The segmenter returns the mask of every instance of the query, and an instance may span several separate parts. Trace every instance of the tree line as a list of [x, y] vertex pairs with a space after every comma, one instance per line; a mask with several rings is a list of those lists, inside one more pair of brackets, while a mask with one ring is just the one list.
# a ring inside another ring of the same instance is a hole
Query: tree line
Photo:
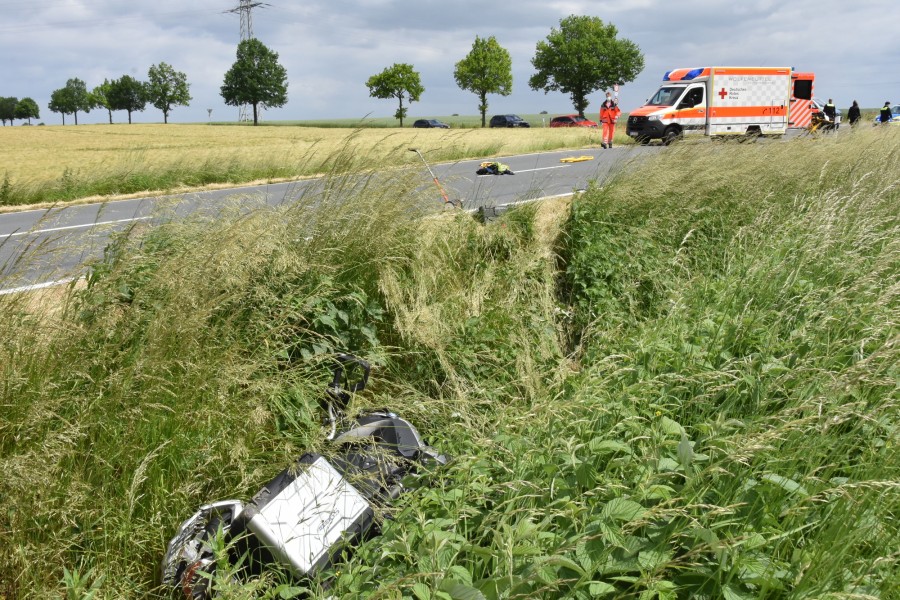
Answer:
[[[162, 111], [165, 124], [174, 106], [187, 105], [191, 99], [186, 75], [163, 62], [150, 67], [147, 82], [140, 81], [128, 75], [112, 80], [105, 79], [103, 83], [90, 90], [84, 81], [78, 78], [70, 78], [64, 87], [53, 91], [48, 106], [51, 112], [61, 114], [63, 126], [67, 115], [72, 115], [77, 126], [79, 113], [87, 113], [96, 108], [102, 108], [108, 111], [110, 124], [113, 123], [113, 111], [127, 111], [129, 125], [132, 121], [132, 113], [144, 111], [148, 103]], [[40, 119], [39, 107], [32, 98], [17, 99], [13, 97], [0, 98], [0, 122], [13, 124], [13, 119]]]
[[[584, 116], [590, 93], [634, 80], [644, 67], [644, 58], [638, 46], [627, 39], [619, 39], [616, 27], [596, 17], [572, 15], [561, 20], [559, 28], [553, 28], [545, 40], [538, 42], [532, 64], [536, 71], [529, 80], [530, 89], [567, 93], [578, 115]], [[186, 75], [163, 62], [150, 67], [146, 83], [127, 75], [104, 82], [91, 90], [78, 78], [69, 79], [64, 87], [53, 92], [48, 107], [52, 112], [61, 114], [64, 126], [66, 115], [72, 115], [77, 126], [79, 112], [85, 113], [97, 108], [107, 109], [112, 124], [114, 111], [127, 111], [130, 125], [133, 113], [144, 111], [148, 103], [163, 112], [164, 124], [175, 107], [189, 105], [191, 97]], [[235, 62], [225, 75], [220, 94], [228, 106], [252, 105], [254, 126], [258, 123], [261, 107], [280, 107], [287, 103], [287, 72], [278, 60], [278, 55], [256, 39], [240, 41]], [[512, 90], [512, 62], [509, 52], [499, 44], [494, 36], [483, 38], [476, 36], [471, 51], [455, 65], [454, 78], [460, 89], [474, 93], [479, 99], [478, 109], [485, 127], [489, 94], [510, 95]], [[402, 125], [410, 103], [419, 101], [425, 90], [420, 75], [410, 63], [396, 63], [366, 81], [370, 97], [398, 100], [398, 108], [394, 115]], [[13, 120], [39, 118], [38, 105], [30, 98], [0, 98], [0, 121], [12, 124]]]
[[[568, 93], [574, 109], [583, 117], [589, 103], [588, 97], [592, 92], [633, 81], [643, 69], [644, 57], [637, 45], [626, 39], [617, 39], [618, 29], [596, 17], [572, 15], [561, 20], [559, 29], [553, 27], [546, 39], [538, 43], [532, 63], [536, 71], [529, 80], [530, 89]], [[484, 128], [488, 109], [487, 94], [507, 96], [512, 92], [512, 65], [510, 53], [499, 44], [494, 36], [485, 39], [476, 36], [471, 52], [455, 65], [454, 78], [461, 89], [475, 93], [479, 100], [478, 108]], [[367, 81], [370, 96], [383, 99], [397, 98], [400, 104], [394, 115], [402, 124], [408, 108], [404, 106], [404, 98], [409, 102], [418, 101], [424, 92], [419, 74], [411, 64], [396, 63]]]

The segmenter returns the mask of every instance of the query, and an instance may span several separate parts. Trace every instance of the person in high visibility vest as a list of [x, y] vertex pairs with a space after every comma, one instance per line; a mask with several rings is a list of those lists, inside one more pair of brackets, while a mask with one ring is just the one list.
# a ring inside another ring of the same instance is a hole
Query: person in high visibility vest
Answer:
[[612, 145], [616, 122], [621, 112], [618, 106], [618, 100], [612, 98], [611, 92], [607, 92], [605, 100], [601, 106], [599, 116], [602, 129], [602, 147], [605, 149], [612, 148]]
[[894, 119], [893, 118], [892, 113], [890, 105], [890, 101], [886, 101], [884, 105], [880, 110], [880, 120], [881, 124], [886, 124]]
[[828, 101], [825, 105], [823, 111], [826, 117], [831, 123], [835, 123], [836, 113], [836, 107], [830, 97]]

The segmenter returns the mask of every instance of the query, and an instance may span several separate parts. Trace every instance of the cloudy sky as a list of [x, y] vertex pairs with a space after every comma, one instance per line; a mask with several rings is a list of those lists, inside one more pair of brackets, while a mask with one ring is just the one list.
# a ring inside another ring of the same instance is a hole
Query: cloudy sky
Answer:
[[[528, 87], [535, 47], [565, 15], [594, 15], [618, 27], [619, 37], [634, 41], [645, 55], [645, 71], [621, 90], [621, 102], [626, 111], [640, 105], [654, 91], [663, 73], [673, 68], [718, 65], [787, 66], [816, 73], [816, 96], [833, 98], [844, 109], [855, 99], [864, 107], [880, 107], [885, 101], [900, 102], [900, 20], [895, 3], [884, 0], [614, 0], [520, 0], [516, 2], [487, 2], [480, 0], [270, 0], [252, 12], [253, 34], [279, 55], [290, 82], [287, 105], [266, 112], [266, 120], [389, 117], [397, 110], [395, 101], [370, 98], [364, 81], [396, 62], [411, 63], [420, 74], [426, 93], [410, 107], [409, 117], [478, 113], [476, 95], [459, 90], [453, 79], [454, 64], [468, 53], [476, 36], [493, 36], [512, 54], [514, 86], [511, 96], [488, 96], [489, 113], [571, 113], [571, 103], [565, 94], [536, 92]], [[227, 12], [240, 4], [236, 0], [0, 0], [0, 96], [31, 97], [40, 105], [41, 121], [57, 125], [62, 119], [47, 108], [51, 92], [77, 76], [91, 87], [126, 74], [145, 81], [149, 67], [164, 61], [187, 75], [193, 99], [189, 107], [175, 107], [169, 122], [194, 122], [212, 120], [237, 119], [238, 109], [225, 105], [219, 93], [224, 74], [233, 63], [240, 36], [240, 16]], [[162, 113], [151, 106], [134, 117], [135, 122], [162, 122]], [[79, 116], [79, 123], [107, 122], [105, 110]], [[598, 109], [600, 94], [596, 93], [587, 112]], [[125, 112], [113, 114], [118, 123], [126, 120]]]

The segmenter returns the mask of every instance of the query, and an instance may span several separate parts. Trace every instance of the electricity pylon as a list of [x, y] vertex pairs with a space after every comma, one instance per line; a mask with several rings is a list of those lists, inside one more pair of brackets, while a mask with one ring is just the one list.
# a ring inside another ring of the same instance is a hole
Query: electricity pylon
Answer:
[[[267, 3], [251, 0], [239, 0], [239, 5], [233, 9], [225, 12], [232, 13], [238, 13], [240, 16], [240, 41], [244, 41], [253, 38], [251, 9], [262, 6], [268, 6]], [[239, 121], [243, 122], [252, 120], [250, 106], [245, 104], [240, 106], [239, 113]]]

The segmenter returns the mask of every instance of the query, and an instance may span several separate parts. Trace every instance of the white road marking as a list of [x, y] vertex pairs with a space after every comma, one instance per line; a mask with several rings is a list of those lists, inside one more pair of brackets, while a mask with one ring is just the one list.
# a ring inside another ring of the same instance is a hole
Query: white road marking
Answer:
[[0, 290], [0, 295], [5, 295], [17, 293], [33, 291], [50, 287], [68, 284], [80, 278], [78, 277], [71, 278], [21, 287], [4, 289]]
[[[515, 171], [515, 174], [545, 170], [554, 169], [565, 168], [569, 165], [558, 165], [554, 166], [530, 169], [519, 169]], [[494, 176], [489, 174], [479, 175], [481, 177]]]
[[68, 230], [87, 228], [104, 225], [116, 224], [150, 219], [150, 216], [132, 218], [98, 222], [94, 222], [81, 225], [75, 225], [18, 232], [7, 234], [0, 234], [0, 239], [4, 239], [18, 236], [33, 235]]

